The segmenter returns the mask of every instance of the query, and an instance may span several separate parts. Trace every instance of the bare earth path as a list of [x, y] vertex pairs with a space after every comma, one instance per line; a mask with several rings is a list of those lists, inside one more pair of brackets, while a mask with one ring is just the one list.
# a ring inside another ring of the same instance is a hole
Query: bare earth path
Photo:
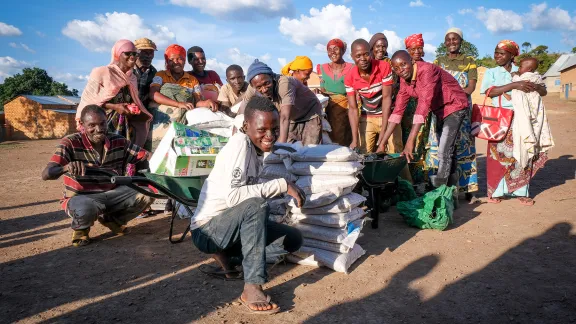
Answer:
[[[50, 157], [57, 140], [0, 143], [0, 322], [95, 323], [123, 322], [132, 323], [285, 323], [289, 322], [372, 323], [576, 323], [576, 179], [576, 103], [568, 103], [555, 98], [545, 98], [556, 146], [551, 153], [550, 160], [533, 181], [531, 191], [537, 203], [532, 207], [521, 206], [517, 201], [505, 201], [500, 204], [465, 205], [456, 211], [455, 223], [445, 232], [421, 231], [407, 227], [394, 211], [382, 214], [379, 230], [366, 229], [360, 243], [369, 252], [354, 265], [349, 275], [292, 265], [280, 265], [271, 270], [271, 282], [266, 286], [285, 312], [270, 317], [250, 315], [235, 303], [243, 284], [207, 278], [198, 271], [198, 265], [211, 261], [194, 248], [189, 238], [183, 244], [171, 245], [167, 240], [168, 218], [160, 216], [136, 220], [130, 224], [132, 232], [124, 237], [112, 237], [98, 224], [91, 231], [97, 242], [85, 248], [74, 248], [69, 245], [71, 235], [69, 220], [58, 207], [62, 189], [60, 181], [41, 182], [39, 174]], [[486, 159], [482, 153], [478, 158], [481, 177]], [[485, 153], [485, 143], [478, 141], [478, 152]], [[486, 194], [483, 176], [480, 184]]]

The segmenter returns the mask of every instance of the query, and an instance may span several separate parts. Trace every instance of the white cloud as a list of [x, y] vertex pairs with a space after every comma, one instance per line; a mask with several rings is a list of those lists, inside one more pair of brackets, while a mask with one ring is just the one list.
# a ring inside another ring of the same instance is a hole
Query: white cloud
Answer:
[[370, 11], [375, 12], [376, 12], [376, 8], [375, 8], [371, 5], [369, 5], [368, 8]]
[[435, 60], [437, 47], [433, 45], [426, 43], [425, 44], [424, 46], [425, 60], [431, 62]]
[[275, 17], [283, 15], [291, 15], [293, 11], [293, 6], [291, 0], [221, 0], [217, 1], [211, 0], [169, 0], [174, 5], [196, 8], [202, 12], [213, 16], [238, 20], [249, 20], [258, 17]]
[[395, 52], [402, 49], [405, 49], [404, 40], [403, 38], [399, 37], [395, 31], [384, 30], [382, 33], [387, 37], [388, 41], [388, 46], [387, 50], [390, 57]]
[[[234, 32], [230, 29], [225, 28], [216, 24], [205, 24], [189, 18], [181, 18], [175, 17], [162, 24], [176, 37], [170, 41], [171, 44], [175, 42], [183, 46], [201, 46], [206, 43], [215, 44], [221, 44], [225, 46], [229, 46], [230, 42], [233, 41], [233, 36]], [[161, 50], [163, 46], [159, 46], [159, 50]], [[206, 54], [210, 57], [210, 53]], [[216, 38], [215, 35], [219, 35]]]
[[9, 56], [0, 57], [0, 82], [3, 82], [5, 78], [13, 75], [20, 72], [24, 68], [33, 66], [31, 64], [25, 61], [20, 61]]
[[216, 71], [222, 79], [226, 79], [226, 74], [225, 72], [227, 68], [230, 64], [228, 64], [221, 62], [214, 58], [208, 58], [206, 61], [206, 69]]
[[35, 53], [35, 51], [25, 44], [23, 43], [18, 44], [14, 42], [11, 42], [10, 44], [9, 42], [9, 46], [13, 48], [19, 49], [23, 49], [31, 53]]
[[460, 15], [464, 15], [473, 13], [473, 10], [468, 8], [466, 9], [462, 9], [458, 10], [458, 12]]
[[287, 59], [285, 58], [277, 58], [277, 60], [280, 66], [282, 66], [282, 67], [286, 65], [287, 63]]
[[576, 17], [571, 17], [568, 11], [558, 8], [560, 7], [552, 8], [548, 8], [546, 3], [542, 3], [537, 5], [535, 4], [531, 5], [531, 11], [523, 16], [526, 24], [530, 25], [532, 30], [549, 30], [553, 29], [570, 30], [576, 30]]
[[59, 73], [57, 72], [52, 75], [53, 79], [59, 82], [69, 83], [72, 82], [85, 82], [89, 79], [89, 75], [85, 75], [68, 73]]
[[103, 15], [97, 14], [94, 20], [75, 20], [68, 22], [66, 26], [62, 31], [63, 34], [79, 42], [89, 50], [99, 52], [108, 52], [116, 41], [120, 39], [125, 39], [134, 40], [142, 37], [146, 37], [155, 41], [158, 46], [166, 46], [175, 40], [175, 34], [166, 27], [161, 25], [151, 26], [146, 25], [141, 17], [135, 14], [113, 12]]
[[518, 14], [513, 11], [508, 10], [496, 9], [489, 9], [487, 10], [483, 7], [479, 7], [476, 16], [476, 18], [483, 22], [483, 23], [488, 30], [493, 33], [503, 33], [508, 32], [519, 31], [523, 29], [522, 17]]
[[44, 38], [46, 35], [46, 34], [40, 31], [36, 31], [36, 34], [40, 37]]
[[6, 24], [7, 23], [0, 22], [0, 36], [18, 36], [22, 35], [22, 32], [16, 27], [15, 26]]
[[417, 0], [415, 1], [411, 1], [409, 4], [410, 7], [422, 7], [426, 5], [421, 1], [423, 0]]
[[451, 27], [453, 27], [454, 23], [454, 20], [452, 16], [451, 15], [447, 15], [449, 16], [446, 16], [446, 20], [447, 24]]
[[356, 29], [352, 22], [351, 9], [343, 5], [338, 5], [330, 4], [321, 9], [313, 8], [310, 9], [310, 16], [302, 15], [296, 19], [291, 19], [283, 17], [280, 19], [279, 29], [282, 34], [289, 37], [293, 44], [314, 46], [319, 43], [325, 43], [333, 38], [341, 38], [349, 44], [354, 40], [358, 38], [362, 38], [369, 39], [371, 35], [367, 28]]

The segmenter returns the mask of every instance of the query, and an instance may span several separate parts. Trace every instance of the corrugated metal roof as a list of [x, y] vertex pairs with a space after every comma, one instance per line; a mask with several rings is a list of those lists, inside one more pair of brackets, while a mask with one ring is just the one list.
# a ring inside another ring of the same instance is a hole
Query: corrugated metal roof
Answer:
[[560, 72], [571, 67], [575, 66], [576, 64], [576, 54], [572, 54], [570, 57], [559, 69]]
[[560, 76], [560, 69], [572, 56], [576, 56], [576, 54], [562, 54], [557, 60], [548, 70], [543, 76], [544, 77], [551, 77]]
[[76, 110], [74, 109], [45, 109], [48, 110], [60, 113], [71, 114], [76, 114]]
[[57, 96], [65, 100], [72, 102], [74, 104], [79, 104], [81, 99], [80, 97], [70, 96]]
[[[76, 104], [72, 103], [70, 102], [72, 101], [65, 100], [56, 96], [43, 96], [27, 95], [23, 95], [23, 96], [40, 104], [47, 105], [59, 105], [76, 106]], [[73, 98], [77, 98], [77, 99], [79, 103], [80, 98], [78, 97], [70, 97]]]

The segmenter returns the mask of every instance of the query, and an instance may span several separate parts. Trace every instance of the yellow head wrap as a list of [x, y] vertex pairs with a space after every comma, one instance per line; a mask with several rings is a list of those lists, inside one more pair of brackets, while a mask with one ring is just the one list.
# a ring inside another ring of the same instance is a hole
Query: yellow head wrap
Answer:
[[290, 76], [290, 71], [305, 70], [311, 69], [313, 68], [313, 64], [311, 60], [306, 56], [298, 56], [292, 61], [287, 64], [282, 68], [281, 73], [286, 76]]

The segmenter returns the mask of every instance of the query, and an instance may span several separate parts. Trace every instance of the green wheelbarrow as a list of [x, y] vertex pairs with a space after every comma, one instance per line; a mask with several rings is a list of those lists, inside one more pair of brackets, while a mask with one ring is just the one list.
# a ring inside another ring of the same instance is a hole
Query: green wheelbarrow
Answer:
[[398, 153], [391, 154], [378, 154], [376, 159], [363, 161], [364, 167], [360, 175], [364, 187], [369, 193], [369, 200], [372, 204], [371, 209], [371, 216], [372, 220], [371, 225], [373, 229], [378, 228], [381, 199], [383, 194], [391, 198], [396, 192], [398, 185], [398, 177], [407, 164], [407, 159]]
[[[140, 172], [141, 176], [111, 176], [111, 182], [120, 185], [125, 185], [143, 194], [154, 198], [161, 199], [169, 198], [175, 201], [172, 208], [172, 213], [169, 234], [169, 241], [174, 244], [182, 242], [190, 230], [189, 225], [179, 239], [173, 240], [173, 230], [175, 217], [179, 212], [183, 211], [187, 214], [185, 218], [192, 218], [193, 212], [191, 208], [196, 207], [203, 184], [207, 176], [180, 176], [176, 177], [164, 175], [155, 174], [148, 172]], [[155, 189], [158, 193], [153, 192], [145, 189], [141, 186], [147, 186]]]

